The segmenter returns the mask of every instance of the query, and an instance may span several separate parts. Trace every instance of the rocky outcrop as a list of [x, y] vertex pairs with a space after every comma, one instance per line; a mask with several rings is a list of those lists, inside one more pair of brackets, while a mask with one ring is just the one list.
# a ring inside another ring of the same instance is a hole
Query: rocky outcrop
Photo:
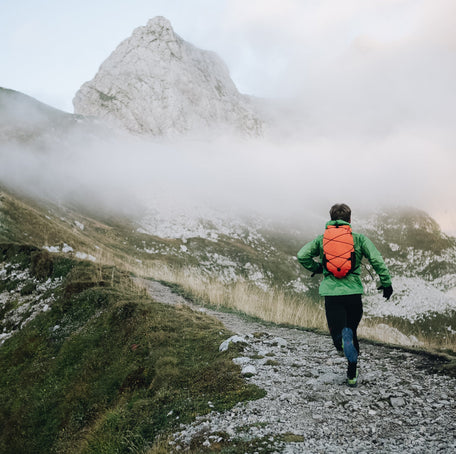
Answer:
[[174, 32], [169, 21], [161, 16], [148, 21], [146, 26], [135, 29], [131, 37], [123, 41], [102, 65], [93, 80], [86, 82], [76, 94], [73, 102], [76, 113], [99, 117], [121, 126], [134, 133], [170, 136], [189, 132], [212, 129], [226, 128], [251, 135], [260, 134], [262, 122], [254, 111], [253, 105], [248, 97], [239, 93], [229, 75], [227, 67], [215, 53], [199, 49], [186, 42]]

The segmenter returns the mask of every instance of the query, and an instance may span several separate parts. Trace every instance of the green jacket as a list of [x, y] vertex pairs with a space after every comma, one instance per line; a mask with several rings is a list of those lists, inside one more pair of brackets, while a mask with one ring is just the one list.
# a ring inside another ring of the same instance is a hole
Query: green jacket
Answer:
[[[374, 245], [368, 238], [361, 234], [353, 233], [354, 246], [356, 259], [356, 265], [355, 270], [340, 280], [324, 269], [323, 272], [324, 277], [320, 285], [319, 292], [321, 296], [335, 296], [340, 295], [363, 294], [363, 286], [360, 278], [362, 257], [366, 257], [369, 262], [379, 276], [382, 286], [387, 287], [391, 285], [391, 278], [388, 270], [380, 253]], [[319, 235], [316, 239], [308, 243], [301, 248], [297, 255], [298, 260], [304, 268], [312, 272], [317, 272], [323, 260], [323, 235]], [[350, 224], [340, 220], [338, 221], [330, 221], [325, 225], [344, 224]], [[320, 264], [312, 258], [320, 256]]]

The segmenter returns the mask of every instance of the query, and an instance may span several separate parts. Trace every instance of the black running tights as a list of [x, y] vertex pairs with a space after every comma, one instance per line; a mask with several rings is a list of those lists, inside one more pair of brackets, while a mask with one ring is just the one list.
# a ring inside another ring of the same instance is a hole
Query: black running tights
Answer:
[[342, 331], [344, 327], [352, 328], [353, 333], [353, 339], [354, 345], [359, 354], [359, 344], [357, 336], [357, 328], [361, 320], [363, 312], [362, 302], [360, 293], [355, 295], [327, 296], [325, 298], [325, 304], [326, 316], [329, 330], [335, 346], [338, 351], [342, 351]]

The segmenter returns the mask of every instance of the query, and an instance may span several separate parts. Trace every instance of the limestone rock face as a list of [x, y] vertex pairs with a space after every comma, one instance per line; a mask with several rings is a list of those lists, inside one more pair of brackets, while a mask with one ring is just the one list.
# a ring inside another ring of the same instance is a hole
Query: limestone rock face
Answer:
[[122, 42], [112, 54], [106, 59], [93, 79], [82, 86], [73, 99], [75, 113], [99, 117], [109, 122], [121, 126], [134, 133], [171, 136], [189, 132], [222, 128], [233, 130], [250, 135], [257, 135], [261, 133], [262, 124], [249, 97], [239, 93], [229, 75], [227, 67], [215, 53], [199, 49], [185, 41], [174, 32], [169, 21], [163, 17], [157, 17], [150, 20], [147, 25], [134, 30], [132, 36]]

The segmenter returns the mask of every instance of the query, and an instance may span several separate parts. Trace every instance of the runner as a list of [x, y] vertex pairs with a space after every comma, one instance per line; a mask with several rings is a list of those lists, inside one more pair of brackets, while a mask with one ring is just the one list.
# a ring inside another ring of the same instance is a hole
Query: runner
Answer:
[[[363, 235], [351, 232], [351, 209], [345, 204], [336, 204], [330, 208], [331, 219], [326, 225], [325, 233], [303, 246], [297, 254], [298, 260], [305, 268], [315, 274], [323, 274], [323, 279], [320, 285], [319, 292], [325, 299], [325, 308], [328, 327], [337, 351], [346, 357], [348, 362], [347, 373], [347, 382], [349, 386], [356, 386], [358, 378], [358, 366], [359, 344], [357, 336], [357, 329], [362, 317], [363, 311], [362, 301], [363, 287], [360, 277], [362, 257], [366, 257], [380, 278], [381, 285], [379, 289], [383, 290], [383, 296], [388, 300], [393, 292], [390, 274], [380, 253], [371, 241]], [[333, 235], [333, 230], [342, 232], [338, 235]], [[313, 257], [320, 257], [320, 262], [315, 261]]]

